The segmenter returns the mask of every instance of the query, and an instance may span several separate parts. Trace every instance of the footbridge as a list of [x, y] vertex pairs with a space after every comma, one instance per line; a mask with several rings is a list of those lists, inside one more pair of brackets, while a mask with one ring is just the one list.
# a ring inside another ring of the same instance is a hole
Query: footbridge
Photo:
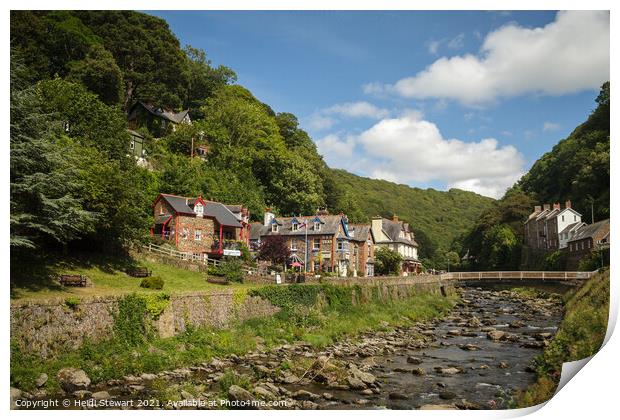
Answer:
[[564, 271], [486, 271], [482, 272], [454, 272], [438, 275], [442, 281], [452, 281], [468, 283], [499, 282], [530, 283], [551, 282], [559, 282], [577, 284], [582, 283], [596, 274], [598, 271], [588, 272]]

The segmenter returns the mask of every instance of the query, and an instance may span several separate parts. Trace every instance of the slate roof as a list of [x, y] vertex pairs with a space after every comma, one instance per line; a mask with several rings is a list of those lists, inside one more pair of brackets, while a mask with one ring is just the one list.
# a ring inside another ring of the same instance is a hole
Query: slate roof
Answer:
[[[219, 224], [226, 226], [240, 228], [242, 227], [235, 215], [222, 203], [205, 200], [204, 210], [203, 212], [204, 216], [213, 218], [217, 220]], [[190, 214], [194, 214], [194, 205], [198, 198], [189, 198], [166, 194], [161, 194], [161, 196], [173, 209], [176, 213]]]
[[[306, 231], [304, 226], [297, 231], [292, 231], [292, 222], [295, 218], [300, 223], [305, 220], [308, 224], [307, 232], [308, 236], [315, 235], [333, 235], [338, 233], [340, 223], [342, 223], [343, 217], [339, 215], [317, 215], [315, 216], [278, 217], [275, 217], [271, 223], [277, 223], [279, 227], [277, 232], [272, 232], [271, 227], [260, 224], [260, 229], [252, 224], [250, 240], [255, 238], [251, 235], [266, 236], [279, 235], [292, 236], [305, 235]], [[321, 221], [321, 226], [319, 230], [314, 231], [314, 223], [315, 219]], [[342, 238], [347, 238], [345, 233]]]
[[135, 106], [139, 104], [146, 110], [153, 115], [167, 120], [177, 124], [181, 123], [188, 113], [189, 109], [182, 111], [177, 113], [171, 110], [164, 109], [161, 107], [139, 101], [132, 107], [132, 111]]
[[593, 237], [599, 230], [605, 229], [609, 229], [610, 221], [609, 219], [606, 219], [593, 224], [584, 226], [575, 232], [574, 236], [568, 241], [571, 242]]
[[257, 222], [252, 222], [254, 223], [250, 223], [250, 234], [249, 239], [252, 240], [258, 241], [263, 231], [266, 231], [267, 227], [262, 224], [263, 223]]
[[350, 236], [353, 229], [355, 233], [349, 238], [354, 241], [366, 241], [371, 230], [371, 226], [366, 224], [349, 224], [349, 230]]
[[561, 232], [558, 232], [561, 234], [570, 232], [576, 226], [583, 223], [584, 222], [575, 222], [571, 224], [570, 224], [564, 228]]
[[411, 240], [404, 238], [399, 237], [401, 231], [405, 227], [403, 226], [404, 222], [400, 221], [395, 221], [384, 218], [382, 220], [382, 229], [386, 235], [390, 240], [388, 241], [380, 241], [384, 243], [387, 242], [396, 242], [414, 246], [418, 246], [415, 240]]

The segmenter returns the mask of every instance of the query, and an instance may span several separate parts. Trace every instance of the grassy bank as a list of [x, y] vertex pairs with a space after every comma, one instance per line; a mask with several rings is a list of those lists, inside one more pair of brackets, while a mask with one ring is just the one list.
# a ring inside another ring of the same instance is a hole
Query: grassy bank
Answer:
[[[206, 282], [204, 273], [195, 272], [159, 263], [138, 259], [92, 255], [88, 255], [77, 258], [64, 258], [57, 261], [47, 262], [44, 267], [22, 267], [11, 279], [11, 298], [12, 302], [41, 299], [112, 295], [121, 295], [135, 293], [149, 293], [149, 290], [139, 287], [142, 279], [130, 277], [125, 273], [126, 269], [132, 266], [145, 266], [155, 275], [163, 279], [164, 283], [163, 289], [155, 292], [173, 293], [222, 289], [223, 286], [211, 284]], [[63, 287], [53, 280], [61, 274], [81, 274], [87, 276], [93, 283], [93, 287]], [[253, 286], [240, 284], [232, 284], [224, 287], [247, 289]]]
[[562, 363], [582, 359], [593, 355], [600, 349], [606, 333], [609, 311], [610, 281], [609, 270], [592, 277], [582, 288], [565, 297], [565, 316], [552, 342], [535, 361], [538, 378], [536, 383], [518, 395], [515, 402], [518, 407], [527, 407], [539, 404], [548, 400], [553, 396], [560, 378]]
[[441, 316], [449, 312], [456, 302], [455, 296], [443, 297], [439, 294], [420, 292], [409, 298], [396, 301], [382, 302], [378, 297], [378, 293], [372, 294], [367, 303], [359, 305], [351, 305], [351, 294], [359, 292], [359, 288], [322, 285], [295, 285], [287, 287], [268, 286], [251, 290], [249, 294], [261, 296], [283, 309], [272, 317], [251, 320], [237, 324], [226, 330], [216, 330], [208, 328], [191, 329], [178, 336], [165, 339], [157, 338], [142, 321], [147, 308], [145, 300], [135, 296], [128, 296], [121, 301], [121, 310], [116, 320], [113, 339], [98, 343], [87, 343], [78, 350], [65, 352], [52, 359], [47, 360], [23, 354], [13, 345], [11, 359], [11, 385], [26, 390], [32, 389], [39, 374], [46, 373], [50, 378], [46, 386], [51, 393], [59, 390], [55, 375], [62, 367], [78, 367], [84, 369], [94, 383], [131, 374], [161, 371], [208, 361], [213, 358], [235, 354], [240, 355], [256, 349], [267, 348], [302, 340], [319, 347], [328, 345], [341, 338], [358, 334], [363, 331], [403, 326]]

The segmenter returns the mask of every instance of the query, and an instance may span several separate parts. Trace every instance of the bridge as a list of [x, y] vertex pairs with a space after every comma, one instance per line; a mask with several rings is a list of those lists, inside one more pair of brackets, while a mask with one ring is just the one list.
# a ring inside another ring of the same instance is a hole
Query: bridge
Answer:
[[472, 282], [512, 281], [517, 282], [556, 282], [581, 283], [595, 275], [598, 271], [588, 272], [562, 271], [487, 271], [485, 272], [456, 272], [446, 273], [439, 275], [441, 281], [447, 281]]

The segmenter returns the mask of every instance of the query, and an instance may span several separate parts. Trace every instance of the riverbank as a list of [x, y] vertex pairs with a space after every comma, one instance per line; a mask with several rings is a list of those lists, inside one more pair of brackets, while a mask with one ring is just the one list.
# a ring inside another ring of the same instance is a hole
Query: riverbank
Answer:
[[[70, 390], [69, 394], [94, 388], [89, 383], [96, 385], [125, 376], [153, 375], [159, 372], [191, 366], [197, 363], [208, 363], [215, 358], [244, 355], [254, 351], [263, 351], [303, 340], [318, 349], [345, 338], [357, 335], [365, 331], [396, 328], [440, 317], [448, 313], [458, 299], [453, 295], [444, 296], [438, 291], [418, 291], [414, 289], [349, 287], [326, 285], [292, 285], [285, 287], [268, 286], [235, 294], [232, 299], [239, 305], [249, 297], [262, 299], [281, 309], [275, 315], [238, 322], [225, 329], [187, 327], [184, 333], [168, 338], [157, 337], [144, 319], [144, 313], [157, 317], [165, 309], [147, 302], [136, 295], [131, 295], [120, 300], [118, 313], [114, 319], [114, 337], [100, 342], [85, 341], [78, 350], [62, 352], [48, 359], [23, 352], [12, 342], [11, 351], [11, 386], [27, 392], [26, 396], [40, 398]], [[88, 386], [69, 387], [57, 374], [65, 368], [80, 369], [88, 379]]]
[[589, 280], [579, 289], [565, 297], [565, 314], [556, 335], [544, 352], [535, 361], [537, 376], [537, 382], [517, 396], [515, 403], [516, 407], [526, 407], [543, 403], [552, 397], [558, 385], [560, 378], [562, 363], [578, 360], [592, 356], [600, 349], [606, 333], [609, 314], [610, 282], [609, 268], [604, 272], [598, 274]]

